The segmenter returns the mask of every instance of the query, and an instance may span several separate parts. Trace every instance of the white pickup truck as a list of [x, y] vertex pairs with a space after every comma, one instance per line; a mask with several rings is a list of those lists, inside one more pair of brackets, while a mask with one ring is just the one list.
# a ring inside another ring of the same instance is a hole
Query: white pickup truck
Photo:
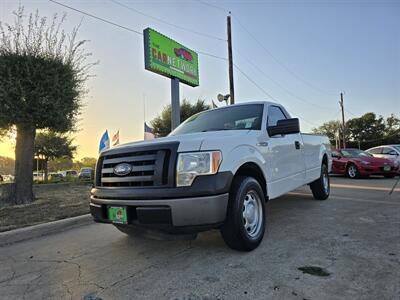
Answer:
[[199, 113], [189, 118], [171, 133], [168, 137], [125, 144], [102, 152], [97, 163], [95, 183], [91, 193], [90, 209], [95, 221], [113, 224], [124, 233], [131, 234], [141, 228], [151, 228], [170, 233], [192, 233], [215, 228], [220, 229], [225, 242], [232, 248], [243, 251], [254, 250], [262, 241], [266, 225], [265, 202], [278, 197], [303, 185], [308, 184], [316, 200], [326, 200], [330, 192], [329, 173], [331, 166], [331, 152], [328, 137], [300, 133], [298, 119], [291, 117], [284, 107], [278, 104], [263, 101], [232, 105]]

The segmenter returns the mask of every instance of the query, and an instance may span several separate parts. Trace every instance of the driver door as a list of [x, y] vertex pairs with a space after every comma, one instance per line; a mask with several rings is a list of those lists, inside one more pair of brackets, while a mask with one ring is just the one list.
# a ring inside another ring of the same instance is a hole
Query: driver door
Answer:
[[[268, 149], [266, 152], [266, 160], [271, 172], [272, 178], [272, 182], [269, 183], [269, 192], [275, 197], [288, 192], [304, 184], [305, 176], [305, 163], [303, 155], [303, 144], [300, 132], [295, 134], [277, 135], [269, 138], [268, 143]], [[272, 105], [268, 107], [267, 120], [267, 126], [276, 126], [278, 120], [286, 119], [288, 118], [283, 110], [278, 106]]]

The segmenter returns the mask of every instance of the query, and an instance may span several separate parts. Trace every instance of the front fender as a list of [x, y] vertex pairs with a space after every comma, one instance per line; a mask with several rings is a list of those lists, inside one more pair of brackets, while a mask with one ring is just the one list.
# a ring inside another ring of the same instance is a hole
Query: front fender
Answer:
[[259, 166], [263, 173], [267, 181], [268, 176], [265, 174], [266, 166], [266, 161], [261, 153], [255, 147], [248, 145], [240, 145], [227, 152], [223, 153], [223, 160], [220, 167], [220, 171], [231, 171], [234, 175], [240, 167], [246, 163], [254, 163]]

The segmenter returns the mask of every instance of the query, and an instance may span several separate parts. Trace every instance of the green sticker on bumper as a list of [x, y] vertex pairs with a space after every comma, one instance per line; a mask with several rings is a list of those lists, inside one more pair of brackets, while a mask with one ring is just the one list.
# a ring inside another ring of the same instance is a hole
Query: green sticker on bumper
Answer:
[[114, 223], [123, 224], [127, 224], [127, 216], [126, 207], [108, 207], [108, 219]]

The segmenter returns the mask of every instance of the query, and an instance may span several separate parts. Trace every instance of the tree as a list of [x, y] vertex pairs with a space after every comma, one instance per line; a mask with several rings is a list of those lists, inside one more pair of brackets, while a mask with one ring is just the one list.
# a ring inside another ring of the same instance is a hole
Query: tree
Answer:
[[[386, 118], [386, 122], [382, 116], [377, 117], [374, 112], [369, 112], [358, 118], [349, 119], [346, 123], [346, 138], [348, 147], [360, 147], [361, 149], [365, 149], [384, 144], [397, 144], [400, 140], [400, 119], [393, 114]], [[319, 127], [312, 130], [316, 133], [327, 135], [333, 145], [335, 142], [335, 132], [339, 131], [341, 137], [341, 122], [334, 120], [325, 123]]]
[[68, 170], [73, 168], [74, 163], [71, 157], [62, 157], [60, 158], [56, 158], [48, 162], [48, 168], [49, 172], [55, 172], [63, 170]]
[[14, 173], [15, 163], [14, 159], [8, 157], [0, 156], [0, 175], [3, 174], [10, 174], [12, 175]]
[[[171, 131], [171, 105], [167, 105], [163, 110], [159, 116], [158, 116], [150, 122], [156, 136], [161, 137], [167, 136]], [[211, 108], [209, 104], [205, 104], [205, 100], [198, 99], [194, 104], [189, 103], [185, 98], [181, 103], [180, 110], [180, 116], [181, 122], [185, 121], [186, 119], [195, 114], [209, 109]]]
[[355, 142], [362, 142], [375, 141], [383, 140], [384, 136], [385, 128], [385, 123], [383, 117], [378, 117], [372, 112], [367, 113], [360, 117], [351, 119], [346, 122], [346, 129], [349, 135], [350, 139]]
[[322, 134], [328, 136], [328, 137], [332, 144], [335, 144], [335, 141], [337, 137], [341, 138], [342, 136], [342, 127], [340, 121], [334, 120], [327, 122], [317, 128], [314, 128], [312, 131], [317, 134]]
[[7, 131], [6, 129], [5, 129], [0, 128], [0, 141], [2, 141], [2, 139], [5, 135], [6, 137]]
[[43, 159], [44, 161], [44, 178], [47, 182], [48, 174], [48, 162], [57, 158], [68, 158], [72, 159], [77, 147], [72, 145], [72, 141], [73, 140], [62, 134], [56, 133], [52, 131], [46, 132], [41, 132], [36, 135], [35, 142], [35, 155]]
[[[33, 201], [32, 182], [33, 176], [32, 172], [33, 164], [35, 133], [37, 129], [45, 129], [60, 132], [67, 132], [74, 129], [75, 122], [80, 110], [82, 97], [86, 91], [84, 85], [89, 76], [88, 72], [93, 63], [87, 63], [87, 59], [90, 54], [83, 47], [86, 41], [76, 41], [79, 26], [74, 29], [71, 34], [67, 35], [61, 27], [65, 19], [65, 15], [59, 18], [56, 14], [49, 23], [45, 17], [40, 17], [38, 12], [25, 16], [23, 7], [19, 7], [15, 14], [14, 24], [6, 24], [0, 23], [0, 128], [7, 129], [15, 126], [17, 134], [15, 156], [15, 187], [12, 201], [15, 205]], [[25, 27], [26, 18], [28, 23]]]
[[400, 119], [393, 114], [390, 115], [390, 116], [386, 118], [386, 127], [384, 137], [386, 145], [387, 144], [396, 144], [400, 142]]
[[96, 165], [97, 159], [92, 157], [84, 157], [79, 161], [75, 161], [73, 165], [73, 168], [77, 170], [79, 170], [84, 167], [90, 167], [94, 169]]

